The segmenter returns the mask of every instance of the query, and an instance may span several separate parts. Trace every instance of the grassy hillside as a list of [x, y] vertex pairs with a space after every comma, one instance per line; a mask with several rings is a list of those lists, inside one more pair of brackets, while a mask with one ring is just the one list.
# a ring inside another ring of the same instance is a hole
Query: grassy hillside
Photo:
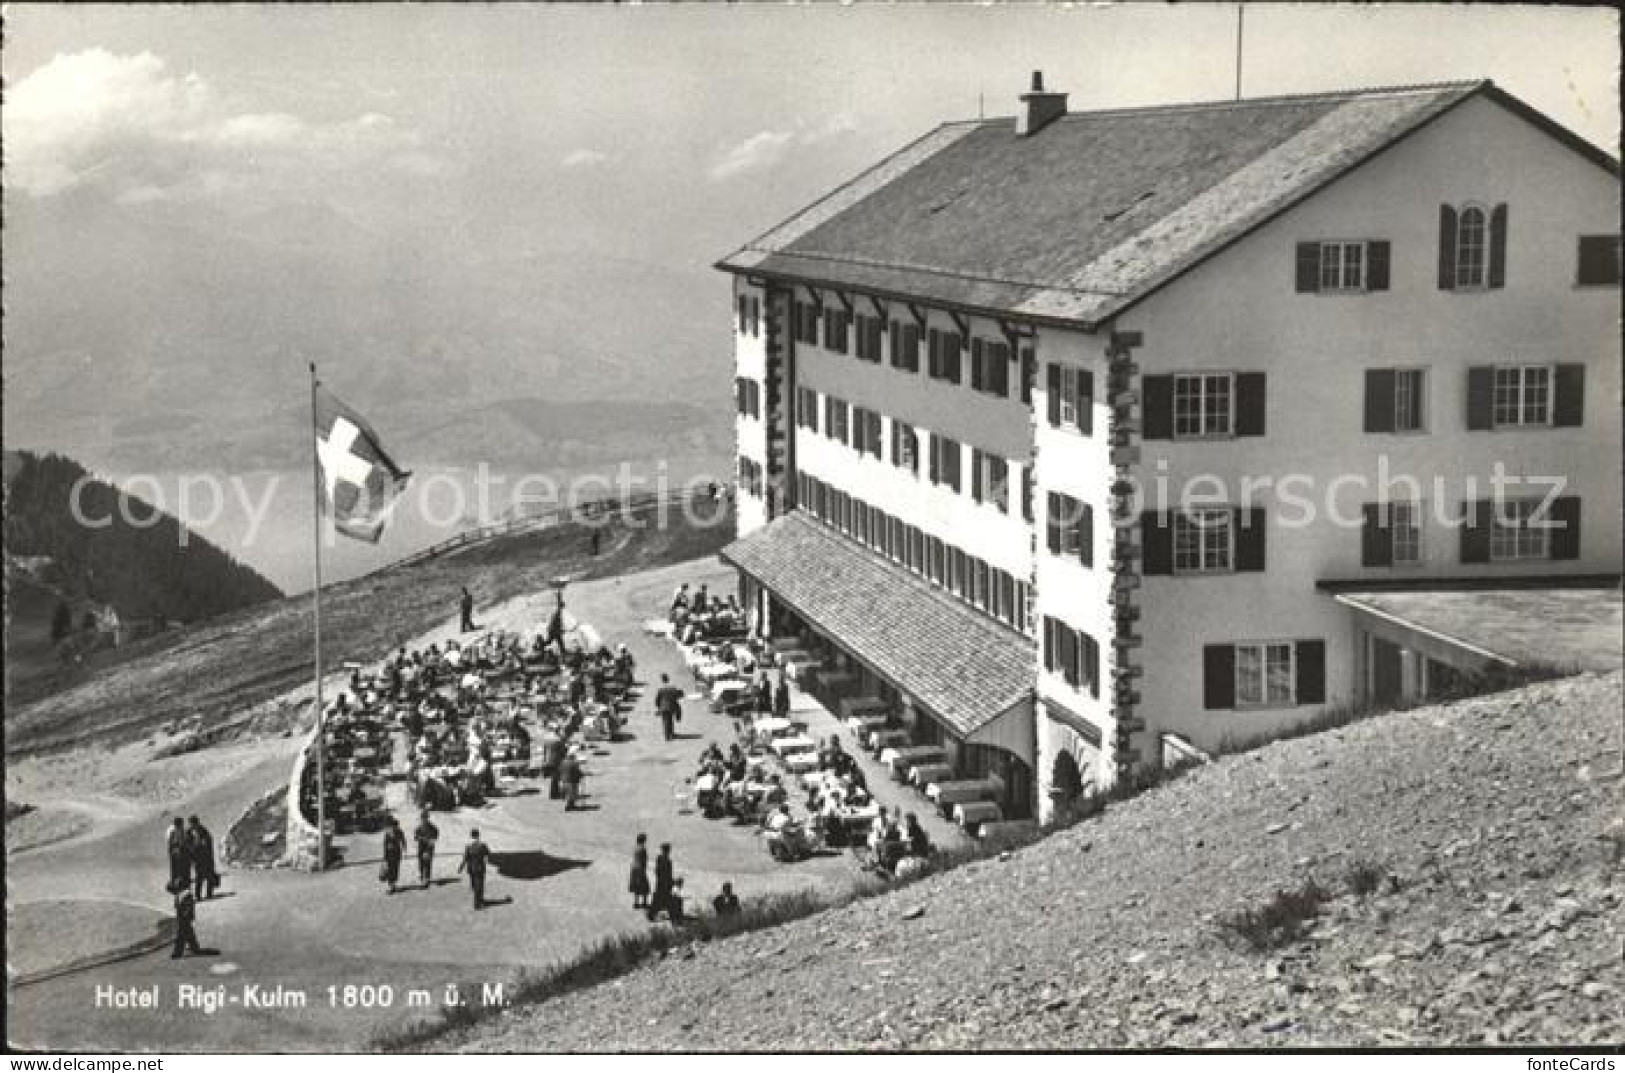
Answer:
[[[4, 534], [8, 594], [7, 700], [25, 701], [83, 676], [84, 668], [76, 657], [96, 647], [95, 638], [77, 637], [58, 647], [52, 620], [58, 608], [77, 628], [84, 618], [110, 608], [125, 625], [161, 628], [166, 624], [200, 620], [280, 597], [280, 591], [266, 579], [165, 513], [92, 477], [77, 462], [55, 455], [8, 451], [6, 462]], [[40, 652], [42, 636], [48, 647]]]
[[[169, 721], [197, 717], [204, 733], [238, 725], [251, 707], [310, 680], [312, 669], [312, 606], [309, 596], [279, 599], [131, 645], [117, 666], [106, 668], [93, 679], [6, 713], [7, 749], [10, 754], [95, 743], [111, 744], [144, 738]], [[668, 528], [631, 528], [614, 520], [602, 532], [600, 557], [589, 555], [590, 529], [576, 523], [510, 536], [439, 559], [386, 571], [327, 588], [323, 604], [324, 656], [330, 668], [349, 660], [369, 661], [456, 614], [457, 593], [466, 584], [482, 605], [546, 588], [560, 574], [583, 578], [613, 575], [714, 554], [733, 534], [732, 518], [706, 528], [689, 527], [674, 510]]]
[[726, 1050], [1501, 1046], [1619, 1044], [1625, 1036], [1617, 1005], [1625, 989], [1618, 877], [1625, 841], [1619, 810], [1621, 674], [1554, 681], [1504, 693], [1386, 716], [1208, 764], [1037, 844], [778, 928], [673, 950], [612, 983], [469, 1023], [429, 1041], [429, 1048], [496, 1052]]

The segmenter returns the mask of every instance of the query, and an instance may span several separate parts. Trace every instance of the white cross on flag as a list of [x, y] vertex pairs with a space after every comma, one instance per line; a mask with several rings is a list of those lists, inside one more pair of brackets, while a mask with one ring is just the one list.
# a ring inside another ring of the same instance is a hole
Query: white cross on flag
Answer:
[[389, 509], [405, 488], [411, 474], [398, 468], [383, 449], [376, 433], [362, 417], [318, 384], [316, 388], [315, 411], [316, 447], [322, 479], [324, 505], [339, 533], [377, 544], [387, 520]]

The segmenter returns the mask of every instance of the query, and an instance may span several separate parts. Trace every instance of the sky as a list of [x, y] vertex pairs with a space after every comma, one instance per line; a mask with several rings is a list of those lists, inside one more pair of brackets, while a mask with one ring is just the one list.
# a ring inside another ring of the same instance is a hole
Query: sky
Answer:
[[[1234, 5], [772, 5], [595, 7], [380, 5], [16, 6], [5, 12], [7, 195], [47, 198], [91, 191], [133, 209], [145, 202], [224, 204], [242, 211], [275, 203], [323, 201], [372, 226], [553, 251], [589, 248], [708, 263], [860, 168], [945, 120], [1010, 113], [1033, 68], [1081, 108], [1226, 98], [1234, 93]], [[1486, 77], [1617, 154], [1617, 19], [1610, 9], [1580, 7], [1247, 5], [1242, 90], [1251, 95]]]
[[[712, 263], [941, 122], [1013, 114], [1034, 70], [1076, 110], [1225, 99], [1235, 94], [1237, 7], [1209, 4], [404, 5], [382, 4], [8, 5], [4, 8], [5, 415], [9, 446], [59, 450], [118, 480], [145, 466], [229, 472], [268, 441], [297, 448], [305, 358], [321, 360], [324, 379], [391, 431], [410, 464], [471, 465], [471, 458], [413, 458], [413, 430], [460, 419], [458, 445], [509, 435], [483, 408], [508, 394], [575, 399], [716, 400], [716, 433], [725, 440], [730, 417], [729, 282]], [[1618, 17], [1611, 8], [1501, 5], [1246, 5], [1241, 92], [1251, 96], [1486, 78], [1618, 156]], [[299, 564], [278, 565], [285, 534], [247, 548], [238, 518], [206, 532], [289, 586]], [[308, 531], [308, 505], [294, 492], [273, 513], [293, 535]], [[395, 533], [357, 571], [407, 551]], [[534, 464], [557, 468], [562, 457], [542, 446]]]

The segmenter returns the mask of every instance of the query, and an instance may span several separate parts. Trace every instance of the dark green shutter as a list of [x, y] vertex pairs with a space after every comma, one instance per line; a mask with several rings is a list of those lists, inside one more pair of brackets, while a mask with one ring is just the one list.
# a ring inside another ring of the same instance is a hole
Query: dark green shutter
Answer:
[[1144, 377], [1142, 384], [1144, 396], [1143, 401], [1143, 440], [1162, 440], [1171, 439], [1173, 435], [1173, 377], [1165, 375]]
[[1092, 568], [1094, 564], [1093, 549], [1094, 534], [1093, 529], [1092, 504], [1082, 503], [1080, 512], [1079, 527], [1079, 554], [1080, 560], [1084, 566]]
[[1047, 413], [1049, 424], [1053, 427], [1058, 427], [1060, 423], [1060, 403], [1061, 367], [1055, 363], [1050, 363], [1047, 368]]
[[1440, 218], [1438, 254], [1438, 287], [1442, 290], [1455, 290], [1457, 212], [1451, 205], [1440, 205]]
[[1392, 531], [1389, 521], [1387, 504], [1370, 503], [1362, 506], [1363, 520], [1361, 541], [1362, 567], [1384, 567], [1392, 565]]
[[1320, 271], [1320, 257], [1321, 247], [1319, 242], [1301, 242], [1296, 245], [1295, 274], [1295, 288], [1297, 293], [1315, 293], [1319, 291]]
[[1078, 428], [1085, 435], [1093, 435], [1093, 414], [1094, 384], [1092, 370], [1079, 370], [1079, 396], [1075, 401]]
[[1568, 496], [1558, 498], [1551, 503], [1549, 523], [1554, 527], [1550, 530], [1549, 545], [1550, 558], [1554, 560], [1574, 560], [1580, 557], [1580, 543], [1581, 501], [1579, 497]]
[[1142, 554], [1141, 573], [1146, 576], [1170, 575], [1173, 571], [1173, 530], [1171, 516], [1164, 512], [1144, 511], [1141, 517], [1141, 548]]
[[1235, 707], [1234, 648], [1230, 645], [1206, 645], [1203, 650], [1203, 703], [1206, 710], [1230, 709]]
[[1266, 374], [1262, 372], [1237, 373], [1235, 379], [1236, 401], [1236, 413], [1235, 436], [1264, 436], [1266, 424]]
[[1267, 515], [1265, 508], [1236, 508], [1234, 512], [1236, 551], [1234, 569], [1238, 572], [1261, 572], [1265, 571]]
[[1021, 351], [1021, 364], [1020, 368], [1021, 382], [1020, 398], [1023, 404], [1031, 405], [1036, 371], [1036, 363], [1032, 350], [1024, 347]]
[[1578, 241], [1577, 284], [1583, 286], [1619, 286], [1621, 279], [1621, 238], [1617, 235], [1581, 236]]
[[971, 344], [972, 357], [971, 368], [971, 385], [974, 390], [984, 390], [987, 378], [984, 371], [985, 355], [983, 343], [980, 338], [973, 338]]
[[1557, 427], [1579, 427], [1583, 424], [1584, 400], [1585, 366], [1581, 364], [1559, 364], [1554, 369], [1553, 425]]
[[1369, 241], [1367, 245], [1367, 267], [1366, 290], [1376, 292], [1389, 290], [1390, 264], [1390, 243], [1386, 241]]
[[1508, 215], [1506, 203], [1495, 205], [1491, 214], [1489, 224], [1489, 251], [1488, 284], [1490, 288], [1501, 288], [1505, 286], [1506, 265], [1507, 223]]
[[1052, 553], [1059, 553], [1061, 548], [1061, 523], [1058, 493], [1050, 492], [1047, 496], [1047, 513], [1046, 522], [1047, 548]]
[[1396, 372], [1391, 369], [1372, 369], [1365, 372], [1364, 431], [1368, 433], [1390, 433], [1395, 431], [1395, 394]]
[[1296, 643], [1296, 678], [1295, 699], [1298, 704], [1323, 704], [1326, 698], [1325, 681], [1325, 644], [1323, 640], [1305, 640]]
[[1464, 502], [1462, 506], [1462, 519], [1460, 542], [1460, 559], [1463, 564], [1481, 564], [1490, 562], [1490, 537], [1493, 502], [1489, 500]]
[[1494, 371], [1491, 366], [1477, 366], [1468, 368], [1467, 415], [1467, 429], [1472, 430], [1491, 430], [1493, 426]]

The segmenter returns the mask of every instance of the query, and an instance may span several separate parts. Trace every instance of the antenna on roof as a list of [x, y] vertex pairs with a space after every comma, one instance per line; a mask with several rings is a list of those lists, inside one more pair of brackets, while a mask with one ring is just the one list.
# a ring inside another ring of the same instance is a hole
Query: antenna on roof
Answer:
[[1235, 57], [1235, 99], [1239, 101], [1242, 95], [1243, 36], [1245, 3], [1238, 3], [1237, 10]]

